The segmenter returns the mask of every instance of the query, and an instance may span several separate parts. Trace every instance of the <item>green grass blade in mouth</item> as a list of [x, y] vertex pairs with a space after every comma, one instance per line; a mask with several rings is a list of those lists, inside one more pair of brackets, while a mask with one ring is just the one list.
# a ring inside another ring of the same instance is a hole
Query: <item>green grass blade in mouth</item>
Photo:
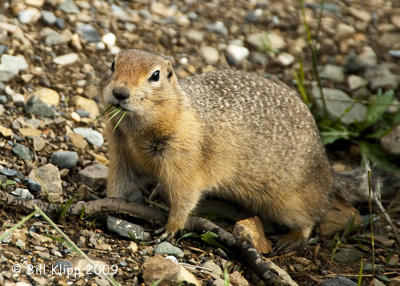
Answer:
[[111, 109], [113, 105], [111, 104], [107, 104], [103, 110], [99, 113], [94, 120], [97, 120], [102, 117]]
[[109, 113], [112, 114], [111, 117], [105, 122], [108, 123], [110, 121], [117, 115], [121, 112], [121, 109], [117, 108], [117, 109], [112, 111], [112, 112]]
[[115, 126], [114, 125], [113, 132], [114, 132], [119, 125], [120, 124], [127, 113], [127, 111], [124, 111], [124, 112], [120, 118]]

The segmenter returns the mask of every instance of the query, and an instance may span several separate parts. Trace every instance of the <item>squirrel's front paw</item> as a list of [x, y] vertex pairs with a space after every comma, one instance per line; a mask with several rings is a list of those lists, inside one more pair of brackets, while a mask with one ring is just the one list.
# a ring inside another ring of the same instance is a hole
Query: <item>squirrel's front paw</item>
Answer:
[[[169, 232], [167, 231], [165, 226], [162, 227], [154, 231], [155, 234], [158, 235], [159, 235], [155, 240], [150, 241], [149, 243], [156, 244], [160, 243], [164, 241], [168, 241], [169, 242], [175, 237], [176, 233], [177, 232]], [[162, 234], [160, 235], [158, 234]]]

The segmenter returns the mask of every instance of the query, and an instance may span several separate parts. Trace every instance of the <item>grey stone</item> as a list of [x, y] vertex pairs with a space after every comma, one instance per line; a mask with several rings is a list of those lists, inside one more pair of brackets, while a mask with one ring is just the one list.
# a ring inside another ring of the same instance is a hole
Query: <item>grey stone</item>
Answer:
[[76, 5], [73, 0], [66, 0], [59, 5], [59, 9], [66, 13], [70, 13], [75, 14], [81, 13], [80, 12], [79, 8]]
[[233, 65], [237, 65], [238, 64], [242, 61], [247, 58], [249, 54], [249, 50], [246, 47], [234, 45], [228, 45], [227, 49], [226, 50], [226, 57], [229, 63]]
[[36, 8], [29, 8], [25, 10], [21, 10], [18, 14], [18, 18], [21, 23], [25, 24], [29, 24], [34, 23], [38, 20], [40, 19], [41, 15], [40, 11]]
[[26, 187], [27, 185], [28, 190], [33, 193], [36, 194], [40, 193], [41, 189], [41, 188], [40, 184], [35, 181], [28, 178], [24, 178], [23, 177], [22, 182]]
[[388, 48], [392, 48], [396, 47], [397, 48], [399, 47], [400, 39], [400, 32], [388, 32], [382, 34], [379, 39], [379, 43]]
[[108, 172], [108, 168], [102, 164], [93, 164], [95, 165], [88, 166], [78, 172], [77, 177], [77, 181], [82, 183], [90, 187], [97, 188], [101, 187], [106, 185], [107, 174]]
[[83, 39], [85, 41], [89, 43], [96, 43], [102, 41], [98, 32], [92, 25], [88, 24], [78, 23], [77, 26], [77, 32]]
[[250, 61], [255, 64], [262, 66], [266, 65], [268, 62], [268, 56], [266, 54], [258, 52], [251, 52], [249, 58]]
[[185, 33], [186, 37], [193, 41], [198, 42], [203, 42], [204, 36], [204, 32], [193, 29], [190, 29]]
[[213, 47], [209, 46], [202, 46], [200, 49], [202, 55], [206, 61], [206, 62], [211, 64], [216, 63], [219, 59], [219, 53], [217, 49]]
[[9, 80], [17, 74], [18, 74], [20, 70], [24, 70], [28, 68], [28, 65], [23, 56], [11, 56], [7, 54], [3, 54], [1, 57], [0, 72], [0, 81], [7, 81]]
[[101, 146], [103, 145], [104, 141], [102, 134], [97, 131], [90, 128], [79, 127], [73, 129], [74, 132], [80, 134], [92, 144], [100, 147]]
[[219, 21], [217, 21], [217, 22], [209, 24], [205, 27], [207, 30], [212, 32], [224, 35], [228, 35], [228, 31], [223, 22]]
[[277, 60], [282, 66], [288, 66], [292, 64], [295, 60], [295, 57], [292, 55], [288, 53], [282, 53], [278, 55]]
[[7, 100], [7, 96], [3, 95], [0, 95], [0, 104], [3, 104], [7, 103], [8, 99]]
[[54, 14], [54, 13], [50, 11], [45, 11], [45, 10], [41, 12], [43, 21], [46, 23], [51, 25], [55, 23], [57, 19], [57, 18]]
[[107, 229], [111, 231], [115, 232], [122, 237], [128, 238], [132, 237], [128, 234], [130, 233], [136, 238], [134, 239], [143, 240], [144, 238], [144, 231], [143, 227], [111, 216], [107, 216]]
[[201, 266], [208, 269], [207, 273], [209, 274], [215, 279], [222, 278], [220, 277], [223, 272], [219, 266], [213, 262], [212, 261], [208, 261], [202, 264], [201, 265]]
[[357, 286], [357, 283], [347, 278], [341, 276], [337, 276], [337, 277], [324, 281], [321, 285], [322, 286]]
[[355, 75], [350, 75], [347, 80], [348, 84], [350, 90], [355, 90], [361, 87], [368, 85], [368, 81], [365, 79], [359, 76]]
[[33, 114], [42, 117], [49, 117], [53, 118], [55, 115], [51, 107], [46, 104], [36, 96], [32, 95], [33, 96], [30, 96], [26, 104], [26, 112], [29, 114]]
[[[341, 117], [343, 123], [348, 124], [364, 121], [367, 115], [367, 107], [357, 102], [342, 91], [337, 89], [323, 88], [324, 95], [327, 109], [328, 113], [332, 118], [336, 119]], [[312, 94], [316, 101], [317, 108], [321, 115], [323, 112], [323, 106], [322, 99], [318, 87], [314, 87], [312, 90]], [[351, 108], [343, 117], [342, 116], [348, 108]]]
[[64, 29], [65, 25], [65, 20], [62, 18], [57, 18], [56, 22], [55, 23], [56, 27], [60, 29]]
[[22, 200], [30, 200], [34, 199], [34, 196], [30, 193], [28, 189], [18, 188], [15, 189], [15, 190], [11, 192], [11, 194], [17, 197]]
[[286, 45], [286, 44], [284, 40], [281, 36], [274, 32], [267, 33], [265, 32], [260, 32], [262, 33], [258, 33], [250, 34], [246, 39], [248, 43], [259, 50], [273, 51], [283, 49]]
[[69, 169], [75, 167], [78, 161], [78, 155], [76, 152], [70, 151], [58, 151], [54, 153], [53, 153], [50, 160], [52, 164], [53, 164], [60, 168], [67, 168]]
[[368, 81], [370, 82], [370, 86], [372, 90], [384, 89], [391, 90], [396, 90], [399, 84], [395, 75], [392, 74], [388, 68], [384, 65], [377, 65], [379, 66], [369, 67], [366, 71], [365, 76]]
[[90, 113], [86, 111], [81, 109], [77, 109], [76, 112], [81, 118], [86, 118], [90, 117]]
[[46, 37], [45, 40], [45, 44], [50, 46], [55, 45], [62, 44], [68, 42], [68, 38], [65, 37], [61, 34], [55, 31], [50, 31]]
[[388, 52], [390, 56], [397, 58], [400, 58], [400, 50], [391, 50]]
[[381, 138], [380, 142], [383, 149], [390, 154], [397, 155], [395, 156], [400, 156], [400, 126], [395, 127], [390, 133], [385, 136]]
[[[8, 47], [4, 45], [0, 45], [0, 54], [2, 54], [6, 52], [9, 48]], [[1, 87], [0, 89], [1, 91]]]
[[323, 78], [331, 80], [335, 82], [343, 82], [344, 80], [344, 71], [343, 67], [335, 65], [328, 64], [320, 68], [320, 77]]
[[13, 153], [14, 153], [20, 157], [21, 159], [26, 160], [31, 160], [33, 157], [33, 155], [30, 149], [22, 144], [16, 143], [13, 149], [12, 148]]
[[43, 191], [47, 193], [47, 192], [51, 193], [62, 194], [61, 178], [60, 175], [58, 168], [52, 164], [48, 164], [41, 167], [34, 169], [30, 172], [29, 177], [30, 179], [39, 183], [42, 187]]
[[53, 60], [53, 62], [61, 66], [68, 65], [74, 63], [79, 59], [79, 55], [75, 53], [70, 53], [68, 54], [67, 54], [55, 57]]
[[251, 22], [257, 22], [262, 14], [263, 14], [263, 10], [261, 9], [257, 9], [253, 11], [248, 11], [246, 16], [245, 19], [246, 21]]
[[376, 65], [378, 60], [375, 52], [371, 47], [367, 46], [366, 45], [363, 49], [362, 53], [358, 56], [358, 60], [363, 67], [374, 66]]
[[125, 7], [123, 8], [114, 4], [112, 4], [111, 7], [111, 9], [115, 17], [119, 20], [123, 22], [131, 22], [133, 21], [132, 12], [134, 12], [130, 10], [125, 8]]
[[184, 255], [183, 251], [179, 248], [174, 246], [168, 242], [162, 242], [154, 249], [154, 253], [161, 254], [165, 254], [172, 255], [177, 257], [182, 258]]
[[335, 255], [334, 259], [335, 261], [344, 263], [352, 261], [359, 261], [362, 256], [364, 255], [363, 252], [360, 251], [356, 249], [342, 248], [344, 249], [340, 249]]
[[4, 175], [8, 177], [13, 177], [17, 175], [17, 171], [13, 169], [3, 168], [1, 169], [0, 170], [0, 174]]
[[21, 107], [25, 106], [25, 100], [24, 96], [18, 93], [15, 93], [11, 95], [12, 99], [13, 102], [15, 106], [19, 106]]

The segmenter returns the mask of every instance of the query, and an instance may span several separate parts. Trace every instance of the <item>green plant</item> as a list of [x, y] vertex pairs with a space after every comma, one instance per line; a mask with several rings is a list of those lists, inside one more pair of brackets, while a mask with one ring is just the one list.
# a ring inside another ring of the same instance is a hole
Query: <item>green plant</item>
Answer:
[[231, 264], [231, 262], [228, 262], [224, 268], [224, 284], [225, 286], [229, 286], [230, 285], [229, 274], [228, 269], [230, 268]]
[[[386, 112], [388, 107], [392, 105], [394, 100], [393, 91], [382, 92], [380, 89], [377, 94], [371, 97], [365, 102], [368, 107], [366, 119], [361, 122], [357, 122], [347, 125], [340, 120], [354, 107], [352, 105], [346, 109], [340, 117], [332, 120], [329, 116], [318, 69], [318, 55], [316, 45], [318, 41], [323, 10], [324, 1], [321, 2], [318, 18], [318, 25], [313, 39], [310, 28], [306, 20], [303, 0], [300, 0], [300, 10], [303, 21], [303, 26], [305, 30], [307, 47], [311, 55], [311, 69], [313, 81], [316, 81], [322, 103], [323, 115], [315, 113], [312, 107], [312, 101], [310, 97], [307, 93], [307, 84], [305, 79], [303, 63], [301, 59], [298, 59], [299, 66], [294, 75], [296, 82], [297, 88], [304, 102], [309, 106], [313, 113], [320, 131], [323, 144], [325, 145], [333, 143], [339, 139], [350, 140], [359, 144], [363, 163], [368, 159], [376, 166], [384, 170], [397, 171], [400, 169], [397, 165], [391, 162], [392, 159], [383, 151], [377, 141], [381, 138], [390, 133], [396, 126], [400, 124], [400, 111], [390, 114]], [[352, 101], [354, 105], [357, 101]]]
[[0, 187], [5, 190], [7, 186], [16, 184], [16, 182], [12, 180], [7, 180], [3, 183], [1, 179], [0, 181]]
[[186, 238], [199, 238], [206, 243], [214, 247], [220, 248], [225, 250], [226, 252], [226, 248], [216, 240], [218, 237], [218, 235], [216, 233], [209, 231], [206, 232], [202, 234], [199, 234], [195, 232], [190, 232], [186, 233], [183, 235], [178, 239], [177, 239], [176, 243], [177, 245], [179, 241]]

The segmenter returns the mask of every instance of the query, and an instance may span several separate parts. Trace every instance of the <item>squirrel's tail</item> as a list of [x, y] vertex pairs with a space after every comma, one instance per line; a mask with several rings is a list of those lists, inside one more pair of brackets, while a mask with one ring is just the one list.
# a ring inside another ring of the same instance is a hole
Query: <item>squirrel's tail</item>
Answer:
[[[366, 168], [358, 168], [354, 170], [342, 172], [334, 172], [334, 185], [333, 187], [336, 195], [351, 203], [365, 202], [369, 200], [369, 194], [368, 173]], [[388, 172], [373, 168], [371, 172], [372, 182], [374, 190], [380, 190], [383, 197], [393, 197], [400, 189], [400, 172]]]

